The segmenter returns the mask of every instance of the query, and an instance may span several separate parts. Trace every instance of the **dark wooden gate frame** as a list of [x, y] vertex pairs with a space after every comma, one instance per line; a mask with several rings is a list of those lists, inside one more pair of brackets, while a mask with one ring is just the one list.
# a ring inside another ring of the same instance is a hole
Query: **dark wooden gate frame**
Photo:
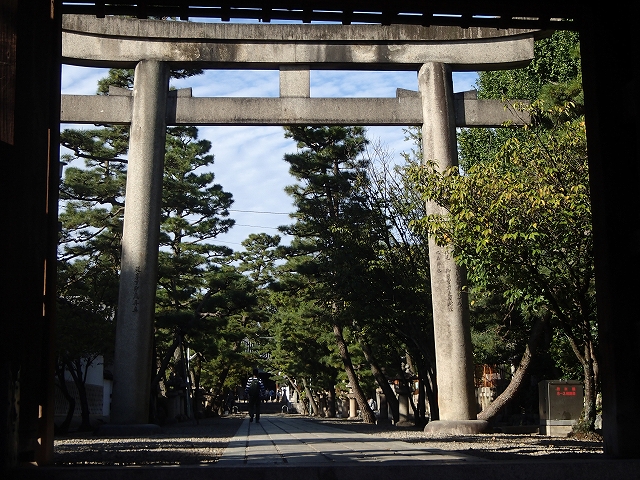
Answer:
[[[333, 6], [340, 14], [335, 19], [346, 23], [357, 20], [357, 5], [368, 4], [366, 20], [383, 24], [416, 22], [415, 16], [403, 18], [401, 10], [421, 9], [420, 21], [468, 26], [495, 22], [495, 26], [522, 28], [575, 28], [580, 32], [589, 155], [596, 262], [605, 452], [614, 458], [640, 458], [637, 442], [640, 420], [637, 410], [640, 380], [640, 319], [635, 302], [640, 285], [640, 259], [639, 132], [637, 116], [638, 61], [637, 16], [629, 1], [613, 0], [606, 4], [574, 0], [538, 0], [534, 2], [508, 2], [500, 0], [380, 1], [241, 1], [170, 1], [136, 2], [121, 0], [122, 13], [143, 17], [160, 13], [147, 4], [164, 6], [179, 16], [190, 16], [193, 6], [201, 6], [200, 15], [231, 19], [234, 6], [258, 5], [257, 9], [244, 11], [247, 16], [265, 21], [288, 15], [293, 20], [307, 21], [321, 18], [320, 8]], [[2, 295], [3, 334], [0, 349], [0, 390], [3, 395], [0, 438], [0, 464], [4, 467], [22, 462], [48, 463], [52, 458], [53, 434], [52, 374], [55, 313], [55, 272], [59, 162], [60, 52], [61, 13], [80, 9], [98, 16], [110, 13], [104, 1], [87, 2], [52, 0], [0, 0], [0, 160], [2, 164], [2, 194], [4, 245]], [[295, 3], [309, 7], [288, 12], [277, 7]], [[429, 16], [439, 12], [460, 14], [454, 17]], [[571, 22], [554, 23], [553, 18], [569, 18]], [[477, 16], [483, 13], [498, 16], [493, 19]], [[385, 10], [392, 3], [396, 10]]]

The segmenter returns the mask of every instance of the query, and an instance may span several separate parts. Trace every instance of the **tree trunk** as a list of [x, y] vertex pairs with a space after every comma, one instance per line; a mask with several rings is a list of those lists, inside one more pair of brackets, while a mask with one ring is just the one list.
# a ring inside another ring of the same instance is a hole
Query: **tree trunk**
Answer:
[[429, 404], [429, 421], [434, 420], [439, 420], [439, 408], [437, 398], [437, 384], [435, 381], [435, 374], [433, 371], [429, 371], [425, 381], [424, 386], [426, 394]]
[[218, 381], [213, 391], [212, 398], [212, 404], [215, 411], [223, 405], [225, 401], [224, 388], [224, 384], [228, 375], [230, 371], [230, 365], [225, 365], [225, 366], [220, 373]]
[[302, 394], [296, 383], [295, 383], [288, 377], [286, 377], [289, 382], [294, 389], [297, 393], [298, 398], [303, 407], [303, 411], [302, 414], [305, 415], [307, 414], [306, 406], [302, 400]]
[[60, 425], [55, 428], [57, 433], [63, 434], [67, 434], [75, 411], [75, 398], [69, 393], [64, 375], [65, 367], [59, 364], [56, 367], [56, 375], [58, 379], [58, 384], [57, 384], [68, 403], [68, 409], [64, 421]]
[[327, 418], [336, 418], [336, 400], [335, 385], [331, 385], [327, 391]]
[[200, 395], [201, 364], [200, 357], [197, 357], [198, 361], [196, 366], [192, 367], [193, 375], [193, 383], [194, 387], [193, 392], [192, 409], [197, 426], [199, 423], [199, 413], [198, 411]]
[[160, 381], [165, 378], [165, 373], [168, 367], [170, 362], [174, 355], [174, 353], [180, 342], [180, 336], [175, 336], [173, 341], [171, 345], [165, 354], [165, 355], [156, 374], [152, 380], [151, 391], [157, 391], [158, 386]]
[[312, 416], [319, 416], [319, 409], [317, 404], [309, 387], [308, 386], [306, 379], [303, 378], [303, 384], [306, 395], [308, 399], [310, 408], [310, 412]]
[[83, 381], [76, 385], [78, 388], [78, 392], [81, 408], [81, 424], [78, 431], [91, 431], [92, 429], [90, 418], [90, 412], [87, 395], [86, 388], [86, 383]]
[[523, 380], [525, 379], [530, 367], [538, 345], [543, 338], [548, 318], [549, 317], [546, 316], [537, 318], [533, 327], [524, 353], [520, 361], [520, 363], [509, 384], [505, 390], [485, 409], [477, 415], [477, 419], [490, 421], [498, 414], [500, 410], [512, 400], [518, 393], [524, 384]]
[[[92, 430], [90, 419], [90, 414], [86, 390], [85, 383], [85, 379], [83, 374], [81, 361], [78, 359], [66, 362], [67, 368], [73, 379], [78, 392], [81, 410], [81, 423], [78, 429], [80, 431], [88, 431]], [[91, 362], [87, 361], [85, 369], [89, 368]]]
[[418, 410], [416, 414], [415, 425], [418, 426], [425, 426], [427, 422], [426, 415], [425, 381], [425, 376], [424, 367], [419, 363], [417, 367], [419, 389], [418, 400]]
[[413, 400], [413, 384], [407, 381], [407, 389], [411, 392], [408, 397], [414, 414], [414, 422], [416, 426], [422, 426], [426, 425], [425, 402], [425, 392], [423, 384], [423, 379], [420, 365], [415, 363], [411, 354], [406, 350], [405, 355], [407, 363], [412, 374], [418, 378], [418, 400], [417, 405]]
[[[578, 344], [578, 340], [568, 332], [565, 331], [573, 350], [580, 362], [583, 369], [584, 381], [584, 408], [582, 414], [582, 418], [578, 425], [582, 429], [589, 431], [595, 431], [596, 407], [597, 369], [597, 362], [594, 353], [594, 346], [588, 332], [585, 336], [586, 338], [583, 343], [583, 352], [581, 352]], [[589, 329], [588, 322], [585, 331]]]
[[584, 378], [584, 394], [585, 400], [583, 416], [584, 425], [588, 431], [595, 431], [597, 379], [595, 368], [596, 363], [592, 354], [593, 350], [592, 345], [588, 344], [584, 348], [585, 352], [583, 364]]
[[399, 420], [399, 403], [397, 398], [385, 375], [379, 367], [372, 353], [370, 346], [366, 341], [361, 339], [360, 344], [365, 358], [370, 365], [372, 374], [385, 395], [387, 403], [392, 413], [392, 417], [395, 425]]
[[355, 398], [362, 414], [363, 422], [373, 424], [377, 421], [375, 415], [368, 404], [367, 400], [360, 386], [348, 349], [346, 342], [344, 339], [341, 326], [334, 323], [333, 328], [334, 334], [345, 369], [348, 378]]
[[[218, 382], [214, 388], [212, 398], [212, 403], [215, 409], [219, 408], [220, 406], [224, 405], [225, 401], [224, 390], [224, 385], [229, 374], [231, 365], [227, 364], [222, 370], [219, 376]], [[239, 342], [235, 342], [231, 348], [231, 352], [234, 353], [238, 350], [239, 346]]]
[[438, 392], [437, 385], [437, 381], [435, 365], [435, 355], [433, 341], [427, 342], [418, 342], [419, 335], [417, 333], [408, 338], [413, 341], [413, 344], [419, 355], [416, 355], [422, 360], [421, 364], [418, 368], [418, 372], [424, 381], [423, 385], [429, 405], [429, 420], [439, 420]]

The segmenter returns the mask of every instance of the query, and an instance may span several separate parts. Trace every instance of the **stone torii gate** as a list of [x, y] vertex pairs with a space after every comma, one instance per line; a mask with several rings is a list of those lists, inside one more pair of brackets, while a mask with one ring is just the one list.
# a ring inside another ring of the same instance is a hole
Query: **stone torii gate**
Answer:
[[[441, 170], [457, 164], [456, 127], [499, 127], [509, 120], [519, 125], [528, 119], [506, 108], [502, 102], [477, 100], [472, 93], [453, 94], [452, 72], [506, 69], [524, 65], [533, 58], [534, 32], [475, 28], [392, 26], [202, 24], [118, 18], [71, 17], [63, 19], [63, 62], [68, 64], [135, 68], [133, 91], [112, 88], [108, 96], [62, 96], [61, 123], [131, 124], [116, 343], [111, 423], [115, 425], [145, 425], [148, 421], [148, 411], [161, 197], [166, 125], [422, 125], [424, 159], [435, 160]], [[455, 432], [475, 432], [484, 429], [484, 423], [476, 420], [476, 414], [465, 272], [454, 263], [448, 250], [429, 241], [440, 421], [430, 423], [428, 429]], [[280, 98], [193, 98], [189, 89], [169, 92], [169, 67], [280, 69]], [[417, 70], [419, 93], [399, 89], [396, 98], [310, 98], [310, 68], [356, 70]], [[433, 205], [427, 205], [428, 212], [446, 214]]]

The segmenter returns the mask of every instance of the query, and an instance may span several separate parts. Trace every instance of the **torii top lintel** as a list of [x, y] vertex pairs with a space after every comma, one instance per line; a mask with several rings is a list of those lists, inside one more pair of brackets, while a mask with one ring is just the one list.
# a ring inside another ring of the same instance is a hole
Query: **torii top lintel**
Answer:
[[141, 59], [169, 62], [173, 66], [197, 68], [276, 69], [283, 65], [305, 65], [312, 69], [377, 70], [418, 70], [424, 63], [437, 62], [449, 64], [454, 71], [470, 71], [508, 69], [526, 65], [533, 57], [533, 41], [540, 31], [474, 27], [466, 28], [443, 26], [426, 27], [409, 25], [377, 26], [373, 25], [257, 24], [204, 23], [133, 19], [118, 17], [69, 16], [64, 15], [62, 33], [63, 63], [84, 66], [132, 68]]

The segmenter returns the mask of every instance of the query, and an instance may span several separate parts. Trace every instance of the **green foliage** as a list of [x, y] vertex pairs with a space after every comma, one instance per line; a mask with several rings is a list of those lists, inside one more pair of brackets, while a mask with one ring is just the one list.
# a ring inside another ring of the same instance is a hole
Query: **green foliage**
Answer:
[[[582, 92], [578, 33], [566, 31], [556, 31], [547, 38], [536, 41], [534, 45], [534, 59], [523, 69], [480, 72], [477, 83], [478, 97], [482, 99], [519, 100], [535, 101], [540, 99], [549, 108], [555, 106], [563, 106], [571, 103], [574, 117], [582, 115], [584, 111], [584, 102]], [[458, 138], [460, 165], [466, 171], [474, 165], [485, 160], [491, 160], [508, 140], [514, 138], [519, 139], [523, 134], [521, 130], [508, 128], [488, 129], [465, 128], [460, 131]], [[542, 118], [535, 121], [544, 121]]]
[[[221, 267], [210, 270], [207, 274], [207, 292], [200, 305], [196, 319], [189, 333], [189, 345], [197, 351], [202, 353], [205, 360], [210, 360], [219, 355], [219, 362], [226, 361], [232, 363], [238, 361], [244, 367], [248, 367], [256, 362], [262, 337], [265, 331], [261, 324], [263, 317], [257, 306], [258, 302], [255, 283], [231, 267]], [[252, 348], [248, 350], [240, 349], [242, 342], [249, 342]]]
[[[432, 375], [429, 381], [435, 383], [428, 260], [425, 237], [409, 229], [409, 221], [424, 210], [424, 203], [403, 179], [402, 171], [393, 167], [380, 146], [373, 146], [375, 163], [365, 148], [368, 144], [361, 127], [289, 127], [286, 134], [297, 141], [298, 152], [284, 156], [297, 183], [285, 190], [293, 197], [297, 210], [293, 216], [295, 223], [281, 229], [295, 237], [290, 247], [282, 249], [288, 260], [277, 272], [277, 293], [271, 298], [278, 303], [270, 327], [277, 349], [272, 351], [272, 361], [291, 376], [302, 376], [327, 389], [337, 384], [341, 389], [349, 382], [353, 388], [372, 393], [375, 382], [369, 371], [374, 363], [392, 379], [406, 377], [402, 365], [407, 352], [421, 365], [421, 373]], [[364, 351], [366, 345], [369, 357], [365, 360]]]
[[[421, 161], [421, 138], [419, 129], [406, 129], [407, 140], [414, 141], [418, 148], [405, 156], [405, 165], [397, 165], [390, 161], [383, 152], [377, 151], [368, 171], [371, 180], [368, 194], [370, 208], [377, 210], [379, 216], [385, 220], [387, 229], [382, 229], [377, 246], [377, 259], [375, 264], [373, 290], [382, 304], [373, 302], [379, 314], [371, 316], [361, 328], [363, 337], [367, 338], [370, 345], [390, 378], [403, 378], [406, 372], [401, 369], [407, 351], [422, 374], [424, 381], [435, 383], [435, 372], [428, 240], [425, 235], [409, 226], [424, 215], [425, 204], [418, 192], [407, 179], [406, 170]], [[420, 373], [415, 369], [414, 375]]]
[[459, 163], [462, 170], [467, 171], [473, 166], [492, 159], [496, 155], [498, 150], [508, 141], [513, 138], [519, 136], [518, 132], [511, 129], [489, 129], [467, 128], [460, 131], [458, 135]]
[[106, 95], [109, 93], [109, 87], [113, 86], [119, 88], [132, 89], [134, 80], [134, 69], [110, 69], [108, 72], [107, 77], [99, 80], [98, 85], [97, 94]]
[[[132, 89], [134, 84], [134, 69], [110, 69], [107, 75], [107, 77], [99, 80], [97, 93], [101, 95], [108, 95], [110, 85], [111, 86], [128, 89]], [[170, 77], [176, 79], [188, 78], [193, 76], [202, 74], [204, 70], [198, 69], [170, 69]]]
[[[469, 268], [470, 277], [475, 285], [485, 285], [507, 274], [514, 285], [503, 293], [511, 302], [524, 301], [534, 309], [554, 298], [573, 312], [574, 291], [581, 292], [588, 290], [593, 280], [592, 241], [586, 143], [583, 120], [557, 122], [554, 129], [533, 129], [528, 131], [526, 141], [515, 140], [506, 144], [496, 159], [474, 166], [463, 176], [454, 168], [440, 174], [433, 168], [415, 169], [413, 173], [426, 199], [448, 208], [449, 216], [428, 215], [420, 224], [441, 244], [453, 244], [458, 261]], [[543, 288], [550, 280], [554, 283], [547, 291]], [[553, 115], [562, 116], [562, 111], [554, 108]]]
[[[59, 242], [57, 336], [58, 358], [62, 365], [85, 365], [85, 369], [101, 354], [108, 363], [113, 354], [113, 344], [118, 292], [120, 253], [125, 183], [125, 163], [119, 158], [127, 152], [127, 143], [118, 135], [122, 130], [90, 129], [86, 130], [66, 130], [61, 133], [61, 144], [72, 152], [63, 156], [63, 161], [67, 162], [64, 179], [60, 186], [60, 197], [62, 206], [59, 216], [61, 227]], [[78, 160], [85, 160], [81, 168], [72, 164]], [[84, 382], [79, 371], [78, 382]]]
[[[367, 160], [360, 156], [367, 144], [363, 127], [287, 127], [285, 135], [294, 139], [298, 148], [297, 153], [284, 156], [290, 167], [290, 172], [298, 182], [284, 190], [292, 196], [296, 208], [295, 223], [282, 229], [295, 237], [290, 248], [285, 249], [291, 259], [282, 267], [287, 274], [287, 288], [298, 288], [295, 293], [302, 300], [309, 320], [318, 324], [327, 335], [327, 340], [331, 335], [341, 359], [350, 384], [362, 409], [367, 400], [360, 386], [360, 377], [357, 373], [360, 360], [353, 356], [353, 342], [349, 342], [349, 332], [371, 315], [374, 305], [367, 301], [375, 296], [371, 283], [376, 250], [379, 220], [368, 205], [366, 191], [369, 181], [366, 174]], [[312, 383], [319, 386], [326, 382], [335, 386], [337, 370], [330, 371], [333, 356], [327, 351], [328, 345], [317, 342], [310, 343], [316, 351], [316, 360], [304, 355], [309, 367], [313, 366], [316, 377]], [[306, 366], [293, 364], [299, 371]], [[316, 363], [322, 358], [325, 368]], [[374, 421], [369, 412], [366, 421]], [[329, 375], [320, 375], [324, 372], [331, 371]]]
[[[59, 356], [62, 361], [69, 361], [77, 359], [82, 359], [89, 365], [98, 357], [102, 355], [108, 362], [113, 355], [113, 342], [115, 330], [115, 323], [112, 318], [105, 320], [105, 316], [113, 313], [105, 311], [105, 307], [99, 303], [90, 303], [87, 294], [80, 296], [80, 288], [72, 292], [77, 294], [76, 298], [60, 299], [57, 309], [58, 315], [65, 320], [60, 322], [56, 330], [56, 342], [59, 346]], [[86, 286], [82, 289], [90, 294], [94, 292], [94, 288]]]
[[525, 68], [496, 71], [487, 71], [479, 73], [478, 88], [479, 98], [497, 98], [534, 100], [538, 99], [543, 89], [548, 88], [548, 84], [561, 84], [572, 81], [580, 76], [579, 40], [578, 33], [570, 31], [556, 31], [547, 38], [537, 40], [534, 45], [534, 58]]
[[364, 188], [368, 181], [366, 177], [366, 160], [358, 157], [367, 143], [362, 127], [288, 127], [286, 135], [295, 138], [300, 149], [298, 153], [285, 155], [285, 159], [290, 165], [290, 173], [300, 182], [285, 189], [292, 197], [297, 210], [293, 216], [297, 222], [283, 229], [295, 238], [290, 251], [301, 258], [296, 265], [297, 272], [314, 277], [313, 292], [314, 299], [326, 310], [327, 314], [337, 320], [343, 314], [348, 302], [356, 301], [359, 295], [365, 292], [367, 262], [374, 254], [371, 241], [376, 223], [366, 203]]
[[262, 233], [260, 234], [251, 234], [241, 243], [246, 250], [234, 253], [230, 261], [238, 261], [238, 271], [245, 273], [260, 287], [267, 287], [275, 282], [276, 270], [276, 263], [280, 258], [279, 248], [280, 242], [280, 235], [273, 236]]
[[311, 384], [324, 389], [330, 389], [337, 383], [339, 378], [345, 378], [340, 359], [331, 330], [327, 328], [327, 319], [323, 311], [308, 293], [312, 282], [307, 276], [298, 273], [295, 265], [299, 260], [306, 261], [298, 258], [291, 258], [277, 272], [277, 283], [273, 284], [270, 299], [273, 311], [269, 325], [269, 334], [272, 339], [269, 351], [270, 355], [269, 362], [273, 370], [283, 372], [288, 378], [298, 380], [305, 378], [311, 380]]
[[206, 281], [203, 274], [212, 266], [214, 261], [229, 253], [227, 249], [210, 243], [218, 234], [226, 232], [235, 222], [227, 217], [233, 200], [231, 194], [223, 191], [221, 186], [214, 183], [214, 175], [211, 169], [214, 159], [209, 153], [210, 141], [197, 141], [197, 130], [193, 127], [168, 128], [162, 205], [159, 263], [159, 288], [157, 296], [157, 310], [194, 311], [203, 298]]
[[[539, 110], [533, 109], [533, 119], [537, 132], [542, 132], [544, 128], [555, 129], [554, 123], [562, 122], [557, 113], [564, 115], [564, 121], [580, 118], [583, 111], [578, 35], [574, 32], [554, 32], [550, 37], [535, 42], [534, 60], [524, 69], [495, 72], [480, 72], [478, 84], [480, 98], [540, 100], [547, 111], [543, 114], [539, 114]], [[460, 162], [463, 172], [469, 172], [474, 166], [495, 165], [496, 158], [507, 155], [504, 149], [519, 145], [526, 145], [530, 143], [531, 129], [501, 129], [463, 129], [458, 136]], [[496, 302], [493, 315], [498, 317], [496, 325], [504, 324], [500, 317], [514, 312], [513, 306], [516, 301], [519, 311], [518, 315], [525, 319], [536, 315], [535, 303], [529, 295], [515, 291], [508, 292], [498, 283], [490, 287], [479, 285], [472, 292], [478, 300], [484, 297], [497, 298], [491, 289], [498, 291], [507, 304], [501, 307], [500, 302]], [[482, 308], [478, 311], [478, 303], [472, 307], [474, 319], [487, 310]], [[522, 349], [524, 338], [520, 338], [513, 346], [519, 345]], [[513, 223], [512, 228], [517, 229], [526, 225]], [[504, 272], [505, 282], [510, 282], [508, 274]], [[502, 172], [498, 171], [495, 178], [501, 178]], [[511, 337], [516, 329], [509, 329]], [[556, 113], [550, 112], [553, 107]], [[586, 152], [582, 156], [586, 158]]]
[[[473, 357], [476, 364], [496, 365], [503, 364], [517, 364], [519, 360], [517, 356], [523, 349], [527, 339], [529, 329], [525, 319], [516, 308], [512, 308], [505, 313], [504, 308], [505, 301], [502, 291], [491, 291], [475, 288], [470, 293], [470, 307], [473, 319], [471, 329], [473, 352]], [[501, 318], [502, 322], [496, 322], [496, 317]], [[508, 278], [502, 279], [506, 283]]]

